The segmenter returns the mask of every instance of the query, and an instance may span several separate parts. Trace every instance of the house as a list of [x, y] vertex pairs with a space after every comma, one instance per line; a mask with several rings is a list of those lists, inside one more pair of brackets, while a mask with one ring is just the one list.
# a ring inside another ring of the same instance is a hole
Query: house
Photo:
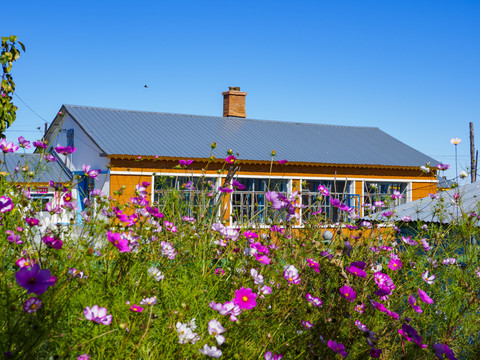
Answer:
[[[246, 94], [235, 86], [223, 93], [223, 116], [208, 116], [112, 109], [71, 105], [63, 105], [44, 136], [52, 148], [58, 145], [74, 146], [78, 151], [66, 156], [60, 155], [74, 175], [83, 174], [82, 165], [87, 164], [102, 171], [98, 181], [89, 180], [84, 189], [99, 188], [111, 196], [122, 186], [126, 186], [120, 200], [127, 201], [134, 195], [135, 184], [146, 181], [152, 184], [147, 188], [151, 201], [159, 200], [165, 185], [161, 180], [168, 176], [174, 176], [170, 183], [185, 192], [194, 191], [184, 185], [190, 180], [199, 178], [203, 174], [216, 188], [222, 186], [228, 173], [220, 171], [226, 167], [225, 159], [229, 153], [236, 157], [236, 179], [245, 186], [244, 190], [233, 192], [226, 203], [227, 211], [226, 219], [231, 225], [240, 223], [254, 213], [261, 213], [266, 203], [264, 192], [269, 189], [285, 193], [301, 191], [301, 202], [307, 207], [300, 211], [299, 225], [315, 211], [322, 210], [330, 216], [336, 216], [328, 201], [319, 202], [318, 186], [323, 185], [335, 197], [341, 197], [343, 202], [361, 212], [361, 205], [388, 196], [396, 190], [404, 195], [398, 202], [409, 202], [436, 192], [436, 171], [426, 174], [418, 168], [427, 163], [436, 166], [435, 160], [374, 127], [344, 126], [304, 123], [300, 119], [290, 122], [251, 119], [246, 116], [245, 104]], [[175, 168], [181, 159], [190, 159], [194, 162], [186, 168]], [[85, 195], [89, 191], [79, 191], [79, 198]], [[268, 221], [266, 217], [259, 216], [260, 222]], [[286, 164], [278, 163], [285, 158]]]

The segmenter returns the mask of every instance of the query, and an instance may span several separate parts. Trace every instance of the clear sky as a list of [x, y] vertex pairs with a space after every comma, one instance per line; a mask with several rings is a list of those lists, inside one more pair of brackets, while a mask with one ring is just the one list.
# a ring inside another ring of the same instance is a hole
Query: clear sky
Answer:
[[[230, 86], [240, 86], [247, 94], [247, 115], [251, 118], [274, 120], [378, 127], [409, 145], [442, 162], [454, 164], [454, 146], [448, 142], [454, 136], [464, 141], [458, 147], [459, 171], [469, 167], [469, 122], [474, 122], [477, 145], [480, 149], [480, 34], [480, 0], [393, 0], [265, 1], [261, 0], [155, 1], [20, 1], [9, 2], [7, 13], [3, 7], [0, 36], [17, 35], [28, 49], [12, 69], [18, 95], [33, 111], [15, 96], [15, 102], [19, 108], [16, 121], [6, 134], [12, 140], [21, 135], [29, 139], [40, 138], [45, 121], [51, 122], [63, 103], [68, 104], [205, 115], [222, 115], [222, 92]], [[279, 141], [297, 141], [301, 147], [301, 139], [279, 139]], [[449, 178], [456, 174], [449, 170]]]

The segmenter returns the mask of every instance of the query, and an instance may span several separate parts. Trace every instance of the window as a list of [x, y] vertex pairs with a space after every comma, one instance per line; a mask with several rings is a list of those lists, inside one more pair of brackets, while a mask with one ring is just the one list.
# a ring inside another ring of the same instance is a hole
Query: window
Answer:
[[53, 197], [53, 194], [49, 193], [31, 193], [31, 200], [40, 207], [42, 211], [46, 211], [45, 208], [46, 204], [51, 201], [52, 201]]
[[266, 211], [266, 198], [265, 194], [268, 190], [273, 191], [287, 195], [289, 180], [285, 179], [270, 179], [248, 178], [238, 178], [237, 181], [246, 187], [242, 190], [236, 190], [232, 193], [231, 200], [231, 215], [233, 224], [257, 224], [270, 223], [280, 216], [280, 212], [272, 210]]
[[174, 201], [178, 200], [178, 208], [182, 215], [196, 217], [199, 213], [205, 216], [207, 212], [211, 214], [213, 208], [217, 201], [213, 195], [216, 188], [217, 178], [211, 177], [189, 176], [156, 176], [154, 182], [154, 201], [161, 206], [170, 201]]
[[74, 147], [74, 129], [69, 129], [66, 131], [67, 145], [68, 146]]
[[[360, 196], [355, 194], [351, 194], [351, 190], [352, 182], [341, 180], [304, 180], [302, 183], [302, 203], [305, 207], [302, 212], [302, 219], [307, 220], [311, 218], [313, 213], [321, 211], [326, 217], [328, 219], [334, 222], [340, 221], [340, 219], [342, 212], [330, 204], [329, 197], [332, 197], [338, 199], [350, 207], [358, 210], [359, 206], [359, 200]], [[324, 186], [330, 194], [327, 196], [323, 196], [318, 189], [319, 186]]]
[[[374, 201], [381, 201], [385, 202], [386, 207], [394, 205], [402, 204], [407, 202], [407, 183], [401, 182], [365, 182], [364, 191], [364, 203], [367, 204], [374, 205]], [[401, 194], [402, 198], [392, 199], [391, 197], [394, 193], [394, 191], [398, 191]]]

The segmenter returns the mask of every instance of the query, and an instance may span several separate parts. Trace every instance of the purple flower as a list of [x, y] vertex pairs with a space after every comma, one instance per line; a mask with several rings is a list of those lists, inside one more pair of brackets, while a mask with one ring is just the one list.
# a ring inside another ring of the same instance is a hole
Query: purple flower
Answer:
[[361, 314], [363, 314], [365, 310], [365, 304], [363, 303], [356, 305], [354, 309], [356, 311], [360, 313]]
[[406, 243], [407, 244], [412, 246], [417, 245], [417, 244], [416, 240], [412, 239], [412, 237], [410, 236], [406, 237], [402, 237], [402, 241]]
[[398, 259], [392, 258], [389, 262], [388, 266], [390, 269], [395, 271], [401, 269], [402, 267], [402, 262]]
[[344, 248], [343, 250], [345, 254], [349, 257], [351, 256], [351, 252], [353, 249], [349, 241], [347, 240], [348, 241], [344, 241]]
[[408, 301], [409, 303], [417, 313], [422, 313], [423, 311], [417, 303], [415, 297], [412, 295], [411, 294]]
[[128, 239], [122, 238], [121, 234], [108, 231], [107, 234], [108, 241], [110, 241], [114, 246], [118, 248], [121, 253], [126, 252], [130, 252], [131, 250], [129, 246], [129, 242]]
[[41, 300], [35, 297], [30, 297], [25, 303], [23, 309], [25, 312], [30, 313], [36, 312], [38, 309], [42, 307], [42, 303]]
[[310, 321], [306, 320], [302, 320], [301, 323], [306, 329], [309, 329], [313, 327], [313, 325]]
[[11, 230], [7, 230], [6, 233], [8, 236], [7, 235], [7, 240], [10, 242], [14, 242], [17, 244], [23, 244], [23, 242], [21, 239], [21, 235], [16, 234]]
[[315, 272], [319, 273], [319, 263], [313, 260], [314, 259], [307, 258], [307, 260], [309, 267], [313, 268]]
[[90, 178], [97, 179], [97, 176], [101, 173], [101, 169], [91, 169], [91, 166], [89, 165], [85, 165], [85, 163], [82, 167], [84, 172], [84, 175]]
[[403, 196], [398, 190], [394, 190], [392, 196], [391, 194], [391, 198], [395, 200], [396, 199], [402, 199], [403, 197]]
[[301, 280], [299, 274], [298, 270], [292, 265], [286, 265], [284, 269], [283, 277], [290, 283], [297, 284], [299, 284]]
[[439, 359], [444, 359], [444, 354], [445, 354], [447, 359], [450, 360], [457, 360], [453, 352], [448, 346], [448, 345], [436, 343], [437, 344], [432, 345], [433, 350], [434, 348], [435, 356]]
[[285, 159], [281, 160], [280, 160], [277, 162], [281, 165], [285, 165], [288, 161]]
[[327, 346], [328, 344], [328, 347], [336, 353], [337, 353], [344, 357], [348, 357], [346, 356], [348, 355], [343, 344], [335, 342], [336, 341], [330, 340], [329, 339]]
[[76, 359], [79, 360], [91, 360], [91, 357], [87, 354], [86, 353], [81, 355]]
[[270, 351], [267, 351], [264, 356], [265, 360], [280, 360], [283, 356], [284, 355], [278, 354], [275, 353], [275, 354]]
[[59, 239], [55, 237], [45, 236], [42, 239], [42, 240], [49, 248], [60, 249], [63, 247], [63, 242]]
[[319, 191], [317, 192], [320, 192], [322, 196], [329, 196], [329, 194], [330, 194], [328, 189], [323, 185], [319, 185], [317, 190]]
[[6, 196], [1, 196], [0, 199], [0, 213], [4, 213], [9, 212], [12, 210], [13, 210], [13, 203], [12, 199]]
[[422, 238], [421, 241], [420, 239], [421, 245], [424, 251], [426, 251], [426, 252], [430, 250], [430, 247], [428, 243], [426, 238]]
[[238, 189], [239, 190], [245, 190], [246, 188], [246, 186], [239, 182], [240, 181], [234, 180], [232, 182], [232, 186]]
[[355, 291], [350, 287], [345, 285], [346, 286], [341, 287], [340, 290], [340, 294], [347, 300], [351, 302], [352, 302], [356, 299], [357, 295]]
[[49, 286], [53, 285], [50, 280], [51, 276], [51, 272], [47, 269], [41, 270], [39, 264], [34, 264], [31, 268], [23, 267], [18, 271], [14, 274], [18, 284], [29, 292], [39, 295], [43, 294]]
[[35, 226], [39, 224], [39, 220], [35, 218], [28, 218], [26, 217], [25, 219], [26, 223], [30, 226]]
[[65, 155], [73, 153], [76, 151], [76, 148], [71, 146], [65, 146], [67, 147], [62, 146], [58, 146], [53, 149], [59, 154], [61, 154]]
[[328, 259], [332, 259], [333, 257], [334, 256], [327, 251], [321, 251], [320, 254], [323, 257], [327, 257]]
[[359, 277], [366, 278], [366, 274], [367, 275], [365, 271], [355, 266], [347, 266], [346, 269], [348, 272], [354, 275]]
[[447, 259], [443, 259], [442, 262], [443, 265], [451, 265], [456, 264], [457, 260], [456, 258], [445, 258]]
[[419, 288], [418, 291], [420, 299], [424, 302], [428, 304], [432, 304], [434, 301], [430, 298], [426, 292]]
[[341, 203], [340, 200], [332, 197], [329, 198], [329, 199], [332, 206], [339, 207]]
[[34, 140], [33, 145], [38, 148], [45, 149], [48, 147], [48, 144], [41, 140], [37, 140], [39, 141], [35, 141]]
[[181, 159], [183, 160], [179, 160], [179, 164], [181, 167], [185, 167], [193, 163], [193, 160], [189, 159], [187, 160]]
[[91, 308], [87, 306], [84, 310], [84, 317], [88, 320], [93, 321], [96, 323], [106, 325], [110, 325], [112, 321], [112, 315], [107, 315], [107, 310], [105, 307], [99, 308], [98, 304], [91, 307]]
[[372, 348], [370, 351], [370, 357], [375, 358], [380, 358], [381, 353], [382, 355], [382, 350], [380, 349]]

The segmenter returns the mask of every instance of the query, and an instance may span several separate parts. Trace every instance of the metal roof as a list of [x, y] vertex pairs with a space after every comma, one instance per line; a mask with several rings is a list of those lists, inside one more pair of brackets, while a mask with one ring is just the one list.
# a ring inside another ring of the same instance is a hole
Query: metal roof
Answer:
[[[48, 162], [42, 158], [40, 154], [33, 154], [29, 153], [25, 154], [15, 153], [5, 153], [5, 163], [0, 163], [0, 171], [5, 171], [11, 175], [6, 178], [10, 181], [14, 181], [22, 183], [48, 183], [50, 180], [56, 182], [67, 182], [72, 180], [72, 174], [63, 164], [60, 160], [53, 162]], [[18, 165], [21, 169], [28, 165], [28, 171], [33, 171], [35, 174], [33, 178], [25, 177], [25, 172], [20, 171], [16, 174], [14, 170]]]
[[245, 118], [191, 115], [111, 109], [82, 106], [63, 105], [67, 111], [106, 154], [196, 158], [209, 158], [211, 149], [210, 145], [216, 141], [217, 147], [213, 154], [222, 158], [228, 149], [232, 149], [239, 159], [269, 161], [272, 150], [276, 151], [276, 159], [286, 159], [291, 162], [336, 164], [372, 165], [414, 167], [430, 162], [435, 166], [438, 162], [434, 159], [416, 150], [375, 127], [342, 126], [294, 122], [270, 121]]
[[[455, 220], [472, 211], [478, 213], [480, 210], [480, 183], [471, 183], [460, 187], [437, 193], [439, 199], [434, 199], [429, 196], [418, 200], [397, 206], [395, 209], [388, 209], [391, 211], [395, 210], [393, 220], [399, 220], [405, 216], [411, 217], [412, 221], [432, 222], [448, 224]], [[379, 212], [370, 217], [364, 217], [363, 219], [381, 221], [387, 220]], [[455, 192], [460, 195], [459, 201], [454, 199]]]

